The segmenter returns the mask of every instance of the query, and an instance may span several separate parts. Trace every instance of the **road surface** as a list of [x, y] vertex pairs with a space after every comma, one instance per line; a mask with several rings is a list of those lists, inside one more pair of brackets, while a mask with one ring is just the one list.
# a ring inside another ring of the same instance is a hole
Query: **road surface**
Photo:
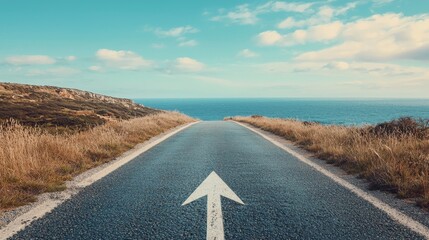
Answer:
[[13, 237], [13, 239], [206, 239], [207, 197], [202, 197], [182, 206], [185, 201], [213, 170], [242, 201], [244, 205], [226, 198], [221, 198], [225, 239], [422, 239], [421, 236], [391, 219], [388, 215], [289, 154], [256, 134], [232, 122], [213, 121], [196, 124], [173, 136], [117, 170], [86, 188], [45, 216], [37, 220]]

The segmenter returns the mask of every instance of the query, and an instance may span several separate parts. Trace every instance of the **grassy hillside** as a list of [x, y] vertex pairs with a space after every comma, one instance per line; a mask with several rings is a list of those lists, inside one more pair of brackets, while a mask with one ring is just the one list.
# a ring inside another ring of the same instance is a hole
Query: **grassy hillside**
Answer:
[[0, 83], [0, 123], [7, 121], [12, 118], [18, 120], [22, 125], [31, 126], [40, 126], [44, 128], [65, 128], [78, 129], [91, 127], [105, 123], [109, 121], [126, 120], [137, 117], [142, 117], [151, 114], [161, 112], [135, 103], [130, 100], [111, 97], [74, 89], [61, 88], [48, 86], [38, 86], [7, 83]]
[[196, 120], [179, 113], [155, 110], [134, 103], [130, 100], [110, 97], [78, 90], [15, 84], [8, 84], [0, 83], [0, 211], [22, 205], [35, 200], [37, 195], [44, 192], [57, 191], [65, 188], [65, 181], [84, 171], [113, 159], [134, 146], [168, 130]]

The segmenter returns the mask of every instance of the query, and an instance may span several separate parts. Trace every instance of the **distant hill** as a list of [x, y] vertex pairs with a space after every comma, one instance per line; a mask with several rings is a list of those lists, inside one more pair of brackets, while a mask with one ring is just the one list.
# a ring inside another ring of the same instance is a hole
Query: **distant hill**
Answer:
[[86, 128], [112, 121], [137, 117], [141, 117], [146, 115], [156, 113], [161, 111], [139, 105], [128, 99], [116, 98], [102, 95], [80, 90], [47, 86], [40, 86], [9, 83], [0, 83], [0, 122], [4, 122], [10, 119], [15, 119], [24, 125], [59, 128], [63, 127], [75, 129], [80, 128]]

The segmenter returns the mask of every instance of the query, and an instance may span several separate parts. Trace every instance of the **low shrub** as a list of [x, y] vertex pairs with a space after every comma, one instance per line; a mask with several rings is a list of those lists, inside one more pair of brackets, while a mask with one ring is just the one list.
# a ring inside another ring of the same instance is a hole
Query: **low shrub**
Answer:
[[370, 128], [370, 132], [376, 135], [385, 136], [393, 136], [400, 137], [404, 135], [408, 135], [417, 137], [422, 139], [427, 137], [429, 129], [428, 124], [429, 121], [419, 120], [414, 119], [410, 117], [403, 117], [398, 119], [378, 124]]

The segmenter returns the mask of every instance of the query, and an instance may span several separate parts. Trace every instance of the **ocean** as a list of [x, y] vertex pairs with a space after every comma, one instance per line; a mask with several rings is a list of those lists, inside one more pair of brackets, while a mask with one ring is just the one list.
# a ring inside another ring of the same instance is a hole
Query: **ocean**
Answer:
[[409, 116], [417, 118], [429, 119], [429, 99], [369, 99], [361, 100], [339, 99], [234, 99], [134, 99], [134, 101], [149, 107], [166, 110], [175, 110], [196, 118], [203, 120], [221, 120], [225, 117], [232, 116], [239, 116], [260, 115], [271, 117], [292, 118], [307, 121], [315, 121], [324, 124], [333, 124], [352, 125], [373, 124], [382, 122], [405, 116]]

